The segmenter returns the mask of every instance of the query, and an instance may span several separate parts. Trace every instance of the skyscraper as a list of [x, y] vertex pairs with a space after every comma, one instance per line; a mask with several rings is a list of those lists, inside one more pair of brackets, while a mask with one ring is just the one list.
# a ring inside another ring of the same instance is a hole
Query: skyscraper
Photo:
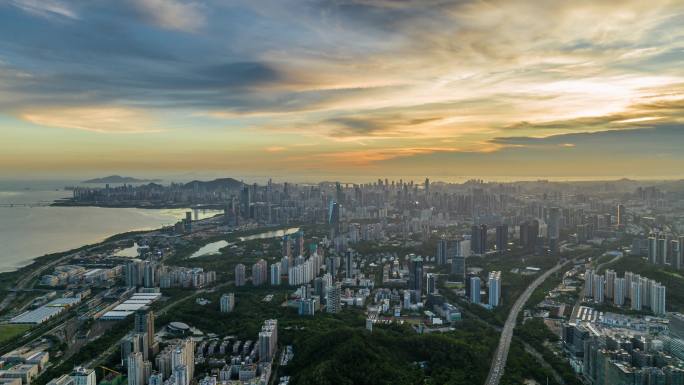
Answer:
[[641, 284], [640, 280], [633, 280], [631, 284], [630, 296], [631, 298], [631, 309], [639, 311], [642, 309], [642, 299]]
[[350, 249], [345, 252], [345, 277], [348, 278], [352, 278], [353, 276], [353, 253]]
[[501, 224], [496, 227], [496, 248], [498, 253], [502, 254], [507, 250], [508, 242], [508, 225], [504, 224]]
[[648, 239], [648, 244], [647, 248], [648, 252], [648, 257], [649, 263], [654, 264], [658, 263], [657, 250], [657, 235], [652, 234]]
[[446, 239], [439, 239], [437, 242], [436, 263], [439, 265], [444, 265], [447, 263], [448, 253], [447, 248], [448, 244]]
[[656, 315], [662, 316], [666, 314], [666, 288], [659, 283], [655, 283], [651, 290], [651, 308], [652, 312]]
[[331, 201], [328, 213], [328, 223], [330, 226], [333, 237], [340, 233], [340, 209], [339, 204], [335, 201]]
[[137, 333], [145, 333], [145, 344], [148, 350], [147, 352], [144, 352], [144, 357], [151, 357], [155, 344], [155, 335], [154, 312], [148, 307], [143, 307], [135, 312], [134, 325], [134, 331]]
[[270, 267], [270, 284], [274, 286], [280, 285], [281, 283], [281, 262], [273, 263]]
[[493, 271], [489, 273], [488, 282], [488, 302], [491, 307], [495, 307], [499, 306], [501, 294], [501, 271]]
[[479, 226], [471, 226], [471, 248], [474, 253], [482, 255], [486, 253], [487, 249], [487, 225], [483, 224]]
[[448, 252], [452, 261], [451, 272], [455, 277], [456, 279], [460, 279], [463, 283], [465, 279], [466, 270], [465, 261], [465, 257], [462, 252], [461, 247], [461, 241], [457, 240], [451, 240], [448, 245]]
[[626, 214], [625, 210], [625, 206], [621, 204], [617, 204], [617, 223], [618, 227], [624, 227], [626, 223], [626, 219], [625, 214]]
[[473, 276], [471, 277], [470, 278], [470, 299], [471, 303], [478, 304], [482, 303], [481, 302], [480, 296], [481, 286], [481, 281], [479, 277], [477, 276]]
[[416, 291], [418, 296], [422, 295], [423, 283], [423, 261], [421, 257], [413, 255], [409, 257], [409, 290]]
[[436, 284], [438, 283], [436, 281], [437, 279], [436, 275], [431, 273], [426, 274], [427, 291], [427, 295], [434, 294], [437, 292]]
[[605, 271], [605, 279], [606, 285], [605, 294], [606, 298], [610, 299], [614, 299], [614, 283], [617, 276], [615, 272], [615, 271], [609, 269]]
[[519, 228], [520, 236], [520, 243], [524, 250], [529, 251], [533, 251], [537, 245], [539, 233], [539, 222], [536, 220], [529, 220], [531, 221], [526, 221], [520, 224]]

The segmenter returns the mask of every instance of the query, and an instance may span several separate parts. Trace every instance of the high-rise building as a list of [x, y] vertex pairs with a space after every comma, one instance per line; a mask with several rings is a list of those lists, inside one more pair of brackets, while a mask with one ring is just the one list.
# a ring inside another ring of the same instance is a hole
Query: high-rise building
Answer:
[[409, 257], [409, 290], [416, 291], [418, 296], [422, 295], [423, 285], [423, 262], [422, 257], [413, 255]]
[[501, 271], [493, 271], [489, 273], [488, 282], [488, 297], [490, 307], [495, 307], [499, 306], [501, 295]]
[[278, 335], [277, 330], [277, 319], [270, 319], [265, 321], [259, 334], [258, 346], [259, 360], [264, 363], [269, 362], [274, 358], [276, 352]]
[[235, 297], [234, 293], [227, 293], [222, 295], [219, 302], [220, 302], [220, 311], [226, 313], [232, 312], [234, 310], [235, 304]]
[[639, 311], [642, 310], [642, 295], [641, 288], [642, 288], [640, 280], [633, 280], [631, 284], [631, 289], [630, 293], [631, 301], [631, 309]]
[[595, 274], [593, 278], [593, 301], [598, 304], [604, 303], [605, 298], [605, 279], [604, 275]]
[[584, 296], [589, 298], [593, 297], [594, 293], [593, 284], [594, 286], [594, 278], [595, 272], [591, 269], [587, 269], [584, 274], [585, 282]]
[[328, 288], [327, 290], [326, 311], [329, 313], [339, 313], [341, 310], [341, 286], [339, 282], [338, 282]]
[[610, 300], [614, 299], [614, 282], [617, 276], [615, 272], [615, 271], [609, 269], [605, 271], [605, 285], [606, 283], [605, 294], [606, 298], [610, 299]]
[[471, 277], [470, 278], [470, 299], [471, 303], [478, 304], [482, 303], [481, 302], [480, 296], [481, 286], [481, 281], [479, 277], [477, 276], [473, 276]]
[[73, 385], [97, 385], [96, 376], [94, 369], [87, 368], [81, 367], [77, 367], [71, 372], [70, 376], [73, 381]]
[[678, 239], [678, 250], [677, 257], [675, 260], [674, 268], [678, 269], [678, 270], [682, 269], [682, 267], [684, 263], [684, 236], [680, 236]]
[[331, 201], [328, 213], [328, 223], [330, 226], [333, 237], [340, 233], [340, 208], [339, 204], [335, 201]]
[[539, 231], [539, 221], [535, 220], [532, 220], [521, 223], [519, 227], [520, 239], [520, 243], [524, 250], [529, 251], [533, 251], [537, 245], [538, 241]]
[[507, 249], [508, 245], [508, 225], [504, 224], [501, 224], [496, 227], [496, 248], [498, 253], [505, 253]]
[[155, 348], [155, 325], [154, 321], [155, 319], [154, 312], [148, 307], [143, 307], [135, 312], [134, 323], [134, 331], [137, 333], [144, 333], [145, 345], [148, 350], [147, 352], [143, 351], [144, 358], [151, 357]]
[[353, 253], [350, 249], [345, 252], [345, 277], [348, 278], [352, 278], [353, 276]]
[[282, 276], [281, 267], [281, 262], [276, 262], [270, 266], [270, 284], [273, 286], [277, 286], [281, 284], [281, 274]]
[[668, 256], [667, 251], [668, 253], [668, 240], [666, 236], [661, 234], [661, 236], [657, 239], [656, 248], [656, 252], [657, 256], [656, 257], [657, 261], [656, 263], [660, 265], [665, 265], [667, 261]]
[[471, 226], [471, 249], [475, 254], [484, 255], [487, 250], [487, 225], [483, 224], [479, 226]]
[[654, 264], [658, 263], [657, 248], [657, 235], [651, 235], [648, 239], [648, 244], [647, 248], [648, 252], [648, 257], [649, 263]]
[[656, 315], [662, 316], [666, 314], [666, 288], [659, 283], [655, 283], [651, 290], [651, 308], [652, 312]]
[[429, 273], [426, 275], [427, 293], [428, 295], [437, 293], [437, 288], [436, 286], [437, 282], [437, 278], [435, 274]]
[[263, 259], [258, 260], [252, 267], [252, 284], [255, 286], [260, 286], [264, 284], [268, 281], [268, 263]]
[[617, 204], [617, 225], [620, 227], [624, 227], [626, 223], [626, 218], [625, 214], [626, 214], [625, 210], [625, 206], [621, 204]]
[[141, 352], [135, 352], [130, 354], [127, 360], [127, 377], [129, 385], [145, 385], [144, 378], [144, 367], [143, 356]]
[[550, 239], [558, 240], [560, 236], [560, 227], [561, 211], [559, 207], [550, 207], [549, 212], [548, 235], [549, 240]]
[[626, 282], [625, 278], [615, 278], [614, 281], [613, 299], [613, 303], [617, 306], [623, 306], [625, 301], [626, 291], [627, 285], [626, 287]]
[[448, 243], [446, 239], [440, 239], [437, 241], [436, 262], [439, 265], [444, 265], [447, 263], [448, 253]]
[[235, 286], [240, 287], [245, 285], [246, 281], [246, 270], [244, 265], [240, 263], [236, 265], [235, 270]]

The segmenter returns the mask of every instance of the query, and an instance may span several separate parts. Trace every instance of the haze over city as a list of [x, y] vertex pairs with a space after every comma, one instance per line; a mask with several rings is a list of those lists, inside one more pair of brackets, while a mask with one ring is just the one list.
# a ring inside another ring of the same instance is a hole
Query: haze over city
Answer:
[[537, 0], [0, 0], [0, 385], [683, 385], [684, 379], [684, 1]]
[[115, 2], [10, 0], [0, 3], [0, 149], [0, 175], [11, 178], [98, 176], [114, 173], [168, 177], [238, 175], [267, 177], [288, 174], [315, 181], [334, 176], [370, 177], [389, 175], [479, 176], [489, 178], [682, 178], [682, 141], [684, 5], [681, 1], [594, 1], [554, 3], [543, 1], [234, 1], [128, 0]]

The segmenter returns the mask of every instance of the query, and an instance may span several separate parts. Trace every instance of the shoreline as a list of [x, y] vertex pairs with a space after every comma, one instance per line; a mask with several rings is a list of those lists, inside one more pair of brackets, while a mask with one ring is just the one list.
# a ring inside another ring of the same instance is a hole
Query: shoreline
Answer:
[[203, 210], [221, 210], [225, 208], [225, 205], [221, 204], [199, 204], [193, 208], [191, 204], [186, 203], [180, 204], [156, 204], [152, 203], [148, 204], [132, 203], [125, 203], [107, 204], [95, 202], [84, 202], [82, 203], [76, 202], [70, 199], [61, 199], [53, 202], [48, 206], [55, 207], [87, 207], [110, 208], [125, 208], [148, 209], [185, 209], [192, 210], [196, 209]]

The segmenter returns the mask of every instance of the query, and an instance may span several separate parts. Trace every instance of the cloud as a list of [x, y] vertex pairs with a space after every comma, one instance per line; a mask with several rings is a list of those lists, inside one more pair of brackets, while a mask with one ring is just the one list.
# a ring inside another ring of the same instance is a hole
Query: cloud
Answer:
[[9, 0], [9, 4], [10, 4], [32, 15], [47, 18], [58, 18], [77, 19], [79, 18], [76, 12], [64, 3], [54, 0]]
[[153, 132], [160, 132], [159, 128], [155, 127], [155, 120], [144, 111], [120, 107], [98, 106], [96, 107], [70, 107], [30, 110], [25, 111], [20, 114], [21, 118], [32, 123], [44, 126], [91, 131], [101, 133], [119, 133], [123, 134]]
[[192, 1], [176, 0], [130, 0], [143, 17], [162, 28], [189, 32], [193, 32], [205, 25], [205, 17], [199, 4]]

